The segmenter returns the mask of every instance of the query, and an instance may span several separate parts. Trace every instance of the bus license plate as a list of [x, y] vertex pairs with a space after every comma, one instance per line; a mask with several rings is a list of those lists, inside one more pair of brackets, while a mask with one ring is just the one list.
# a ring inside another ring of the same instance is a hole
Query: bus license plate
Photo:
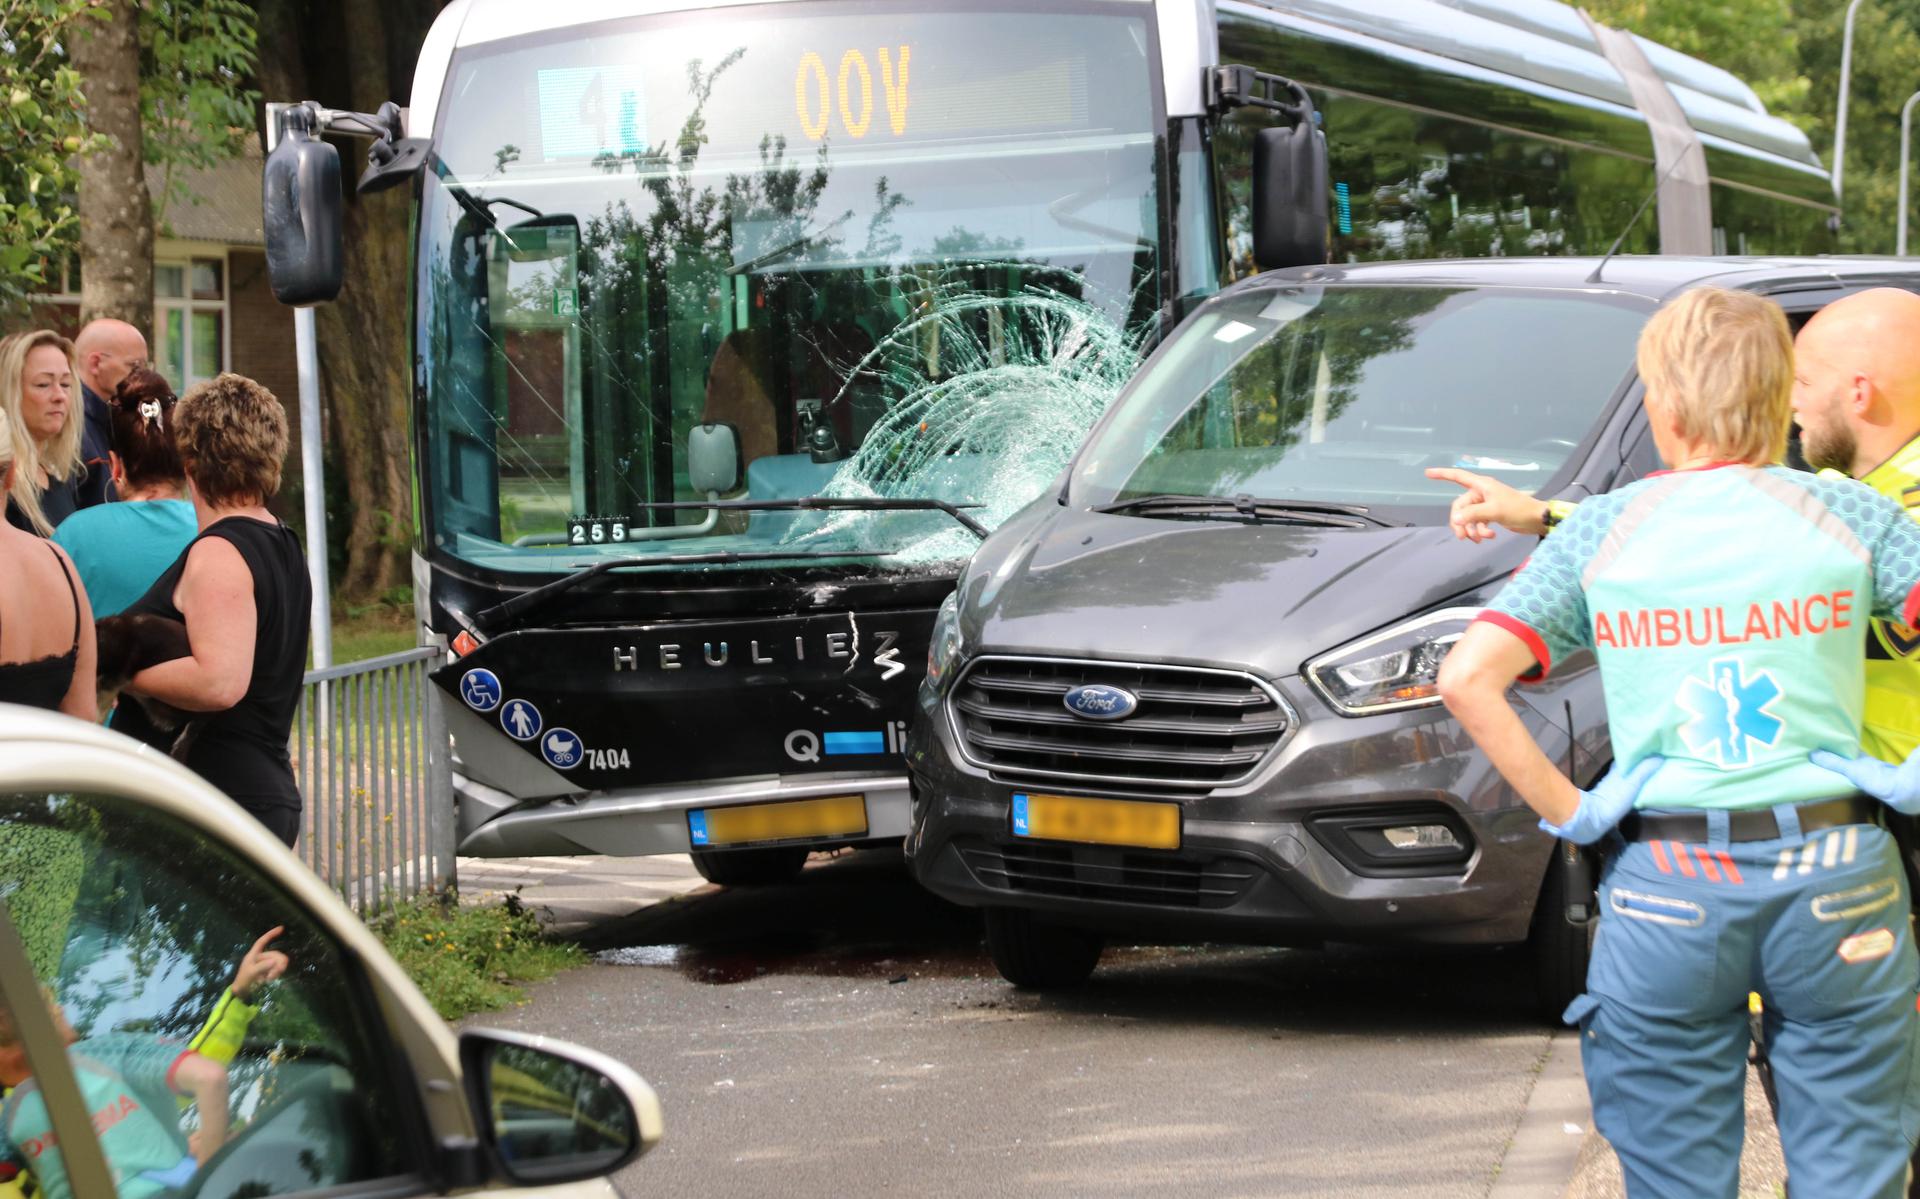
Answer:
[[1016, 836], [1097, 844], [1173, 850], [1179, 848], [1181, 837], [1181, 810], [1178, 804], [1069, 797], [1043, 794], [1014, 793], [1012, 800], [1013, 830]]
[[733, 845], [759, 842], [863, 835], [868, 828], [863, 794], [689, 810], [688, 819], [691, 844], [697, 847]]

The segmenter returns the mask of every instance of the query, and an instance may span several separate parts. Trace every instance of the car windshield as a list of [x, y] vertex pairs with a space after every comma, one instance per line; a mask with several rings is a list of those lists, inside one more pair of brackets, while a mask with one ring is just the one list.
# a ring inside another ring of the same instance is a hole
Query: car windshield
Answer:
[[1554, 478], [1586, 435], [1632, 365], [1637, 336], [1653, 305], [1639, 299], [1603, 293], [1484, 288], [1346, 286], [1251, 290], [1212, 301], [1176, 333], [1085, 450], [1071, 485], [1074, 502], [1098, 507], [1154, 495], [1216, 496], [1410, 507], [1445, 506], [1459, 490], [1424, 478], [1425, 467], [1459, 467], [1488, 474], [1532, 492]]
[[955, 563], [978, 538], [942, 511], [674, 511], [659, 504], [870, 497], [946, 500], [989, 527], [1029, 501], [1057, 473], [1139, 362], [1138, 344], [1160, 306], [1154, 50], [1149, 6], [1128, 1], [939, 9], [801, 2], [609, 23], [462, 51], [451, 68], [422, 197], [416, 287], [427, 517], [436, 549], [497, 570], [563, 572], [608, 556], [850, 555], [888, 567]]

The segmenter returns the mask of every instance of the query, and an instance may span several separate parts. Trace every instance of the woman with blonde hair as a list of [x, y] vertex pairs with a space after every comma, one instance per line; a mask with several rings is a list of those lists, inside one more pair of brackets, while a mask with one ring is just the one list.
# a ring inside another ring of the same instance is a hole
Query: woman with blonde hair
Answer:
[[10, 451], [15, 464], [15, 478], [8, 489], [7, 519], [14, 527], [45, 537], [77, 507], [77, 486], [84, 474], [81, 445], [83, 422], [78, 413], [72, 343], [52, 330], [41, 330], [0, 338], [0, 408], [11, 421]]
[[[1892, 1198], [1905, 1194], [1907, 1164], [1920, 1123], [1920, 969], [1909, 925], [1910, 894], [1882, 804], [1810, 758], [1817, 753], [1858, 754], [1864, 702], [1863, 638], [1869, 618], [1920, 621], [1920, 527], [1896, 504], [1859, 483], [1779, 467], [1791, 413], [1792, 347], [1782, 310], [1755, 294], [1702, 287], [1671, 301], [1647, 322], [1637, 353], [1649, 429], [1668, 470], [1585, 502], [1547, 538], [1446, 657], [1438, 683], [1447, 706], [1549, 833], [1577, 844], [1608, 843], [1586, 992], [1565, 1013], [1578, 1026], [1596, 1126], [1618, 1151], [1629, 1197], [1736, 1195], [1749, 1035], [1748, 992], [1758, 992], [1779, 1096], [1778, 1125], [1795, 1194]], [[1515, 681], [1534, 681], [1582, 652], [1598, 660], [1616, 769], [1587, 792], [1578, 789], [1533, 742], [1506, 694]]]
[[[85, 592], [77, 583], [73, 565], [61, 549], [35, 535], [0, 522], [0, 701], [58, 711], [90, 721], [96, 719], [94, 625]], [[11, 418], [0, 408], [0, 486], [10, 486], [19, 468], [14, 456]]]

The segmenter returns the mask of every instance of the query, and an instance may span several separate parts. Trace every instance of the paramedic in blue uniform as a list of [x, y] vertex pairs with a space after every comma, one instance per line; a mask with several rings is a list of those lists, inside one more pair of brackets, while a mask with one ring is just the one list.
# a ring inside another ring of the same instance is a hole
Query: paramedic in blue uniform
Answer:
[[[1630, 1197], [1734, 1197], [1743, 1135], [1749, 991], [1763, 997], [1787, 1169], [1798, 1195], [1897, 1199], [1920, 1124], [1920, 1031], [1907, 885], [1880, 803], [1810, 755], [1858, 758], [1863, 700], [1862, 645], [1869, 619], [1920, 620], [1920, 524], [1867, 486], [1778, 467], [1790, 420], [1791, 343], [1782, 311], [1760, 296], [1703, 287], [1677, 298], [1648, 321], [1637, 351], [1650, 426], [1668, 470], [1583, 504], [1536, 552], [1446, 658], [1439, 683], [1448, 707], [1551, 833], [1585, 845], [1618, 835], [1602, 875], [1599, 928], [1585, 993], [1566, 1012], [1579, 1028], [1596, 1125], [1618, 1152]], [[1602, 675], [1616, 769], [1590, 792], [1578, 791], [1530, 738], [1505, 694], [1514, 681], [1540, 677], [1581, 650], [1593, 651]]]

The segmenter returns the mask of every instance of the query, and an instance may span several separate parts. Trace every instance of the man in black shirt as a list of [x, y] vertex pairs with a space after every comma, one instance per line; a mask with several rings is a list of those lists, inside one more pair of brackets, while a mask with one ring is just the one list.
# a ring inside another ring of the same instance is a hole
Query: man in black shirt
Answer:
[[111, 427], [108, 400], [133, 368], [147, 360], [147, 341], [136, 327], [120, 320], [101, 318], [86, 324], [75, 340], [76, 368], [83, 390], [83, 416], [82, 453], [87, 475], [76, 483], [77, 508], [85, 508], [114, 499], [108, 456], [111, 440]]

